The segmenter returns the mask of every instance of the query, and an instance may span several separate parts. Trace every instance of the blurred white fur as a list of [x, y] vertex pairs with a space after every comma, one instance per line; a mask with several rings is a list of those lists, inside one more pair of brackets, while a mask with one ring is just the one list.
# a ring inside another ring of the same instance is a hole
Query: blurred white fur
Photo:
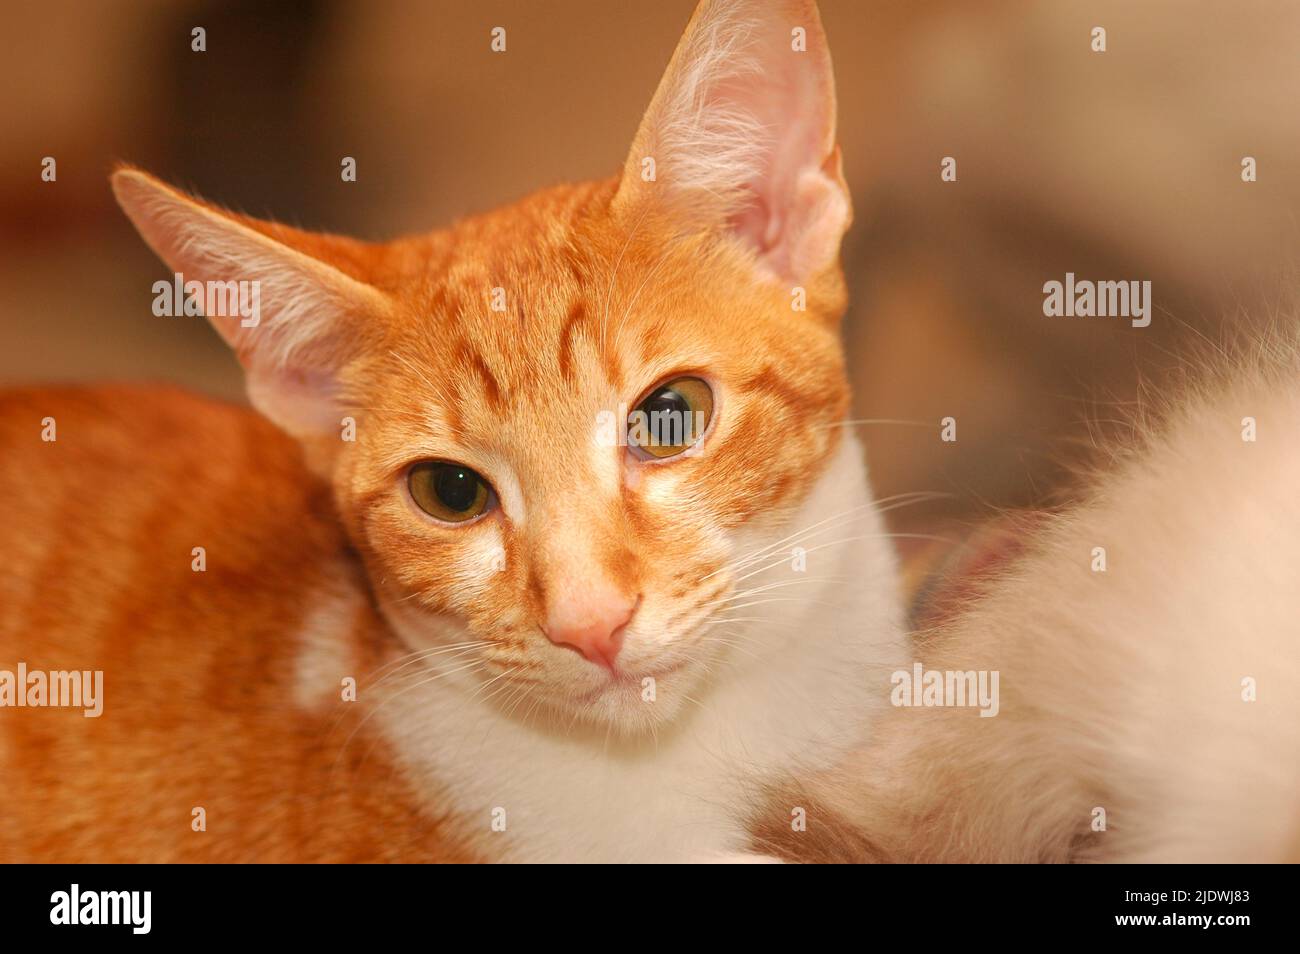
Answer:
[[[1202, 387], [1174, 389], [1158, 424], [1136, 420], [1133, 442], [1093, 475], [1085, 502], [1047, 521], [1022, 558], [961, 615], [936, 633], [921, 634], [918, 655], [930, 669], [999, 669], [1002, 689], [1001, 714], [989, 720], [968, 709], [898, 709], [882, 720], [874, 742], [831, 775], [815, 780], [795, 779], [774, 794], [756, 819], [757, 847], [800, 860], [1262, 862], [1300, 861], [1300, 396], [1300, 362], [1290, 346], [1267, 345]], [[809, 838], [786, 835], [789, 804], [809, 804]], [[1106, 571], [1092, 568], [1095, 547], [1105, 547]], [[1256, 421], [1256, 440], [1243, 440], [1245, 417]]]

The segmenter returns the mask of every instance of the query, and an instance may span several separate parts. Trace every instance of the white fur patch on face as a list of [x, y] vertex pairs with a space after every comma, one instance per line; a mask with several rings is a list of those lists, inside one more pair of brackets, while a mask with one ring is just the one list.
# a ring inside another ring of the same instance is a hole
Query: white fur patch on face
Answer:
[[671, 470], [671, 465], [646, 465], [654, 469], [655, 473], [645, 473], [640, 483], [640, 487], [643, 499], [648, 505], [662, 509], [666, 512], [672, 512], [679, 509], [682, 482], [679, 475]]
[[526, 509], [522, 488], [514, 472], [502, 462], [497, 461], [490, 467], [491, 473], [486, 475], [496, 492], [500, 506], [505, 514], [515, 525], [522, 526], [526, 518]]
[[462, 535], [461, 555], [452, 569], [460, 598], [470, 600], [486, 595], [489, 591], [494, 577], [506, 569], [506, 560], [501, 533], [494, 524], [488, 524], [469, 528]]
[[[592, 486], [607, 488], [613, 493], [624, 479], [624, 468], [623, 461], [625, 454], [625, 449], [621, 447], [611, 447], [602, 441], [597, 429], [593, 428], [592, 437], [587, 447], [586, 462]], [[599, 412], [593, 411], [593, 421]]]

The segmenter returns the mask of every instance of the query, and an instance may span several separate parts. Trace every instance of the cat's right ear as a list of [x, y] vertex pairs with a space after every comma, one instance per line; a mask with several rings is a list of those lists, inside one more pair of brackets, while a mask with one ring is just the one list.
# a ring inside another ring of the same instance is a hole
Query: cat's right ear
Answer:
[[341, 373], [384, 328], [392, 307], [389, 297], [364, 281], [357, 272], [357, 263], [364, 259], [362, 243], [338, 237], [306, 232], [220, 210], [180, 192], [139, 170], [123, 167], [110, 179], [118, 201], [149, 246], [187, 283], [200, 282], [206, 292], [200, 298], [211, 323], [234, 350], [245, 369], [249, 396], [254, 406], [289, 433], [304, 440], [339, 433]]
[[702, 0], [680, 41], [639, 128], [624, 167], [614, 205], [636, 222], [648, 208], [658, 208], [682, 230], [710, 232], [750, 253], [761, 277], [804, 283], [838, 264], [839, 244], [852, 216], [836, 143], [836, 102], [830, 54], [814, 0]]

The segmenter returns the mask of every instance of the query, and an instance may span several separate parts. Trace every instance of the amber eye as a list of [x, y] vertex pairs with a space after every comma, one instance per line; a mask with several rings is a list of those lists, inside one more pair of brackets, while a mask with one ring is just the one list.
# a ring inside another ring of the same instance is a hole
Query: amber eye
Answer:
[[711, 421], [714, 401], [711, 389], [703, 380], [693, 377], [679, 377], [657, 386], [641, 401], [628, 418], [628, 443], [641, 455], [660, 459], [672, 457], [682, 453], [700, 440]]
[[487, 509], [491, 495], [488, 483], [473, 470], [457, 464], [445, 462], [422, 462], [412, 467], [408, 476], [408, 485], [411, 496], [423, 511], [440, 520], [454, 523], [467, 521], [481, 514]]

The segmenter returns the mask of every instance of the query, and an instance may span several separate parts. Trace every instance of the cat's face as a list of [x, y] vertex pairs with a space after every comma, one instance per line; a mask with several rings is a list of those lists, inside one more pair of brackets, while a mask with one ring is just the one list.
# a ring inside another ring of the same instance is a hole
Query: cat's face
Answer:
[[373, 245], [257, 221], [203, 205], [134, 170], [114, 175], [116, 195], [150, 245], [187, 280], [258, 282], [263, 315], [255, 322], [209, 316], [245, 364], [253, 404], [302, 441], [315, 470], [332, 480], [343, 520], [368, 569], [377, 598], [397, 630], [426, 665], [458, 673], [508, 705], [525, 694], [556, 709], [630, 730], [670, 719], [729, 639], [710, 627], [745, 607], [736, 586], [767, 561], [733, 564], [782, 541], [788, 516], [825, 472], [848, 399], [836, 326], [845, 301], [837, 247], [851, 215], [834, 138], [834, 99], [829, 57], [815, 6], [808, 0], [706, 0], [697, 11], [639, 128], [621, 176], [605, 183], [559, 188], [423, 238]]
[[604, 187], [556, 190], [404, 248], [401, 257], [427, 263], [393, 289], [406, 314], [378, 360], [355, 379], [358, 437], [338, 458], [337, 497], [381, 599], [414, 649], [478, 639], [483, 645], [456, 658], [455, 664], [483, 663], [475, 671], [502, 699], [543, 698], [555, 707], [629, 726], [669, 718], [725, 645], [725, 619], [748, 614], [732, 599], [738, 577], [771, 561], [734, 570], [728, 565], [785, 535], [783, 519], [825, 471], [848, 394], [834, 322], [823, 312], [792, 311], [790, 289], [755, 281], [744, 257], [665, 234], [658, 223], [632, 220], [610, 209], [613, 182]]

